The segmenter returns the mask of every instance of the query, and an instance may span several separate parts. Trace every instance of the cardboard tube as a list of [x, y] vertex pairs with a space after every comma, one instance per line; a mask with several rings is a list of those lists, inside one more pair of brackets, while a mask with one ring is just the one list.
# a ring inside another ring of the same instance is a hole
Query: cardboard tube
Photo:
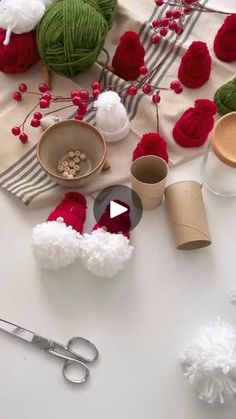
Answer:
[[201, 248], [211, 244], [211, 240], [209, 232], [207, 219], [202, 194], [201, 186], [198, 182], [192, 181], [183, 181], [172, 184], [165, 189], [165, 196], [167, 207], [169, 217], [177, 249], [184, 250], [191, 250]]
[[132, 188], [139, 196], [142, 202], [143, 208], [144, 210], [148, 210], [156, 208], [160, 205], [163, 197], [166, 180], [168, 173], [168, 166], [166, 162], [161, 158], [156, 156], [149, 155], [147, 156], [143, 156], [137, 159], [132, 163], [130, 171], [131, 171], [131, 184]]

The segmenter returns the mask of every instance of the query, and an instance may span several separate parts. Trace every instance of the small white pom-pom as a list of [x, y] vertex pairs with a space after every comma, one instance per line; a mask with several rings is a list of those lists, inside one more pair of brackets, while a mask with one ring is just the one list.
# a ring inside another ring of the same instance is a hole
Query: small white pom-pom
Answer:
[[82, 262], [87, 269], [96, 276], [105, 277], [111, 277], [113, 276], [124, 267], [125, 263], [130, 259], [133, 251], [133, 247], [129, 245], [129, 240], [122, 234], [112, 234], [101, 229], [97, 229], [90, 234], [84, 234], [84, 235], [80, 243], [80, 255]]
[[65, 267], [73, 263], [79, 255], [80, 240], [81, 235], [71, 227], [63, 223], [55, 221], [49, 221], [35, 226], [33, 230], [32, 240], [33, 250], [38, 263], [44, 268], [57, 270], [62, 267]]
[[216, 321], [202, 328], [197, 334], [193, 340], [184, 352], [181, 358], [181, 363], [183, 367], [184, 373], [190, 384], [195, 386], [199, 394], [199, 398], [211, 404], [217, 402], [224, 403], [225, 395], [236, 394], [236, 331], [234, 327], [218, 318]]

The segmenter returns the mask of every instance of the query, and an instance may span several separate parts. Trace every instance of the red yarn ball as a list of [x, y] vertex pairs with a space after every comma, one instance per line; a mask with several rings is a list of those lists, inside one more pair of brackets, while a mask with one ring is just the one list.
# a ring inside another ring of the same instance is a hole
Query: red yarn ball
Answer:
[[189, 148], [190, 147], [199, 147], [203, 145], [207, 139], [208, 135], [212, 129], [214, 124], [214, 116], [217, 110], [215, 103], [210, 100], [206, 99], [196, 99], [194, 105], [194, 106], [186, 110], [176, 123], [173, 129], [173, 136], [176, 143], [183, 147]]
[[133, 161], [140, 157], [148, 155], [154, 155], [162, 158], [168, 163], [169, 158], [167, 150], [167, 143], [158, 133], [152, 132], [145, 134], [137, 145], [133, 153]]
[[39, 60], [39, 55], [36, 42], [36, 38], [35, 31], [33, 31], [19, 35], [12, 32], [9, 44], [5, 46], [3, 44], [4, 38], [5, 40], [6, 31], [0, 28], [0, 71], [7, 74], [15, 74], [27, 71], [29, 68]]

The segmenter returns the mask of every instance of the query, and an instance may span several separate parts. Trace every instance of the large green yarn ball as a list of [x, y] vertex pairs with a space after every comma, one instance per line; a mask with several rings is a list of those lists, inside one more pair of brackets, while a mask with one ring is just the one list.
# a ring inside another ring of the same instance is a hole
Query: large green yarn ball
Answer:
[[214, 102], [216, 103], [218, 110], [219, 114], [222, 116], [229, 113], [236, 111], [236, 76], [235, 78], [222, 86], [216, 91], [214, 98]]
[[60, 0], [52, 4], [46, 11], [37, 28], [37, 41], [39, 52], [43, 62], [51, 69], [60, 74], [67, 76], [73, 76], [85, 70], [95, 62], [103, 46], [107, 33], [111, 26], [114, 17], [117, 4], [117, 0]]

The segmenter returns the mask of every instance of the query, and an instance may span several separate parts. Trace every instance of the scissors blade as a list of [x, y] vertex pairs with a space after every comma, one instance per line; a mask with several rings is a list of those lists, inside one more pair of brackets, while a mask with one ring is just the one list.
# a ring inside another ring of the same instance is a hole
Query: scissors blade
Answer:
[[39, 347], [40, 349], [45, 350], [51, 347], [51, 342], [49, 339], [41, 337], [41, 336], [36, 334], [33, 332], [14, 324], [4, 320], [0, 319], [0, 330], [4, 331], [21, 339], [30, 343], [32, 343]]

